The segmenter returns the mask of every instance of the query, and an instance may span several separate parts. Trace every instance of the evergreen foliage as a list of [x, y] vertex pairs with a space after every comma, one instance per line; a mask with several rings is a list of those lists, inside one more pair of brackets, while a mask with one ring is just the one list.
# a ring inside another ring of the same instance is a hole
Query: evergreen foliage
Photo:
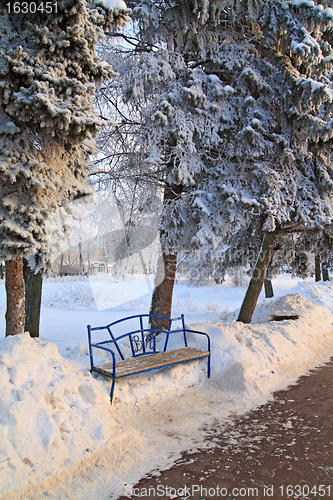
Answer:
[[[136, 111], [136, 120], [126, 130], [136, 138], [138, 167], [166, 186], [182, 186], [181, 194], [167, 204], [161, 218], [164, 249], [173, 253], [181, 247], [199, 251], [199, 262], [208, 254], [225, 268], [246, 262], [255, 263], [265, 232], [272, 232], [303, 223], [294, 235], [282, 232], [277, 241], [279, 252], [275, 262], [288, 259], [296, 273], [304, 275], [308, 270], [309, 263], [308, 254], [316, 247], [327, 253], [331, 247], [333, 232], [333, 174], [331, 153], [333, 132], [333, 9], [324, 2], [303, 0], [229, 1], [145, 1], [129, 2], [133, 10], [132, 48], [123, 49], [123, 58], [118, 52], [109, 57], [122, 76], [116, 84], [120, 95], [115, 118], [121, 110]], [[121, 122], [114, 136], [119, 138], [123, 129]], [[129, 124], [130, 111], [124, 122]], [[117, 174], [123, 168], [117, 163]]]
[[49, 214], [66, 201], [84, 195], [90, 191], [86, 184], [89, 155], [94, 149], [94, 137], [103, 120], [93, 108], [94, 86], [115, 75], [110, 65], [100, 60], [95, 53], [95, 46], [103, 36], [104, 31], [122, 27], [127, 20], [127, 11], [123, 9], [117, 11], [101, 2], [91, 3], [84, 0], [59, 0], [51, 15], [40, 11], [33, 13], [8, 13], [7, 1], [1, 1], [0, 26], [0, 173], [1, 177], [0, 198], [0, 253], [3, 258], [10, 259], [18, 255], [27, 256], [40, 252], [44, 266], [47, 260], [48, 244], [45, 234], [45, 222]]

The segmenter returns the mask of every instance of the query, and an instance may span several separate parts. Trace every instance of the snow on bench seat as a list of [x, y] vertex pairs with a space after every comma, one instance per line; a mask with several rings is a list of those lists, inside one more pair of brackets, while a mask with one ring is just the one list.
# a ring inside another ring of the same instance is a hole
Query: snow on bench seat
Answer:
[[[209, 356], [209, 351], [204, 351], [200, 349], [191, 347], [187, 347], [165, 352], [156, 353], [138, 356], [136, 357], [124, 360], [118, 361], [116, 365], [116, 379], [125, 376], [172, 365], [183, 362], [204, 358]], [[95, 370], [103, 374], [112, 378], [113, 376], [113, 363], [107, 363], [93, 367]]]

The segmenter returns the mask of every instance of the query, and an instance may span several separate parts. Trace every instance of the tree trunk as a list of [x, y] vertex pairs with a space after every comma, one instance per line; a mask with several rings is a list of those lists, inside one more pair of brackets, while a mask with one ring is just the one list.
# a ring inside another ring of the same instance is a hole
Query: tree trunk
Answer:
[[39, 337], [40, 312], [41, 310], [42, 281], [42, 272], [40, 271], [35, 274], [30, 268], [26, 259], [23, 259], [23, 272], [25, 288], [25, 331], [29, 331], [31, 337]]
[[278, 230], [273, 232], [266, 232], [265, 236], [263, 240], [262, 247], [251, 279], [244, 299], [241, 307], [237, 321], [245, 323], [250, 323], [261, 291], [263, 286], [269, 264], [273, 255], [275, 243], [278, 235]]
[[60, 276], [63, 276], [63, 262], [64, 258], [62, 253], [61, 257], [60, 266]]
[[316, 255], [315, 258], [315, 282], [317, 282], [321, 280], [321, 262], [320, 255]]
[[264, 283], [265, 292], [265, 296], [266, 298], [270, 298], [274, 297], [274, 295], [272, 283], [271, 279], [267, 278], [265, 278]]
[[330, 281], [328, 267], [327, 262], [326, 262], [322, 264], [322, 273], [323, 281]]
[[5, 261], [5, 285], [7, 302], [6, 311], [6, 336], [19, 334], [24, 332], [25, 318], [25, 295], [23, 275], [23, 265], [22, 258], [18, 256], [14, 259]]
[[89, 244], [88, 242], [87, 250], [87, 254], [88, 266], [87, 275], [90, 276], [91, 272], [90, 256], [90, 253]]
[[[152, 297], [150, 312], [152, 314], [163, 316], [171, 318], [172, 301], [174, 284], [176, 272], [177, 258], [177, 254], [167, 254], [163, 253], [158, 262], [157, 275], [155, 279], [156, 285]], [[158, 318], [152, 318], [150, 325], [152, 329], [167, 329], [169, 325], [168, 321]]]
[[[170, 318], [171, 314], [173, 291], [175, 279], [177, 263], [177, 254], [172, 254], [164, 252], [158, 262], [157, 273], [155, 280], [155, 288], [152, 297], [150, 310], [150, 314], [161, 315]], [[163, 207], [165, 211], [170, 202], [182, 194], [183, 189], [181, 185], [167, 185], [164, 190]], [[151, 321], [151, 328], [156, 329], [164, 329], [168, 328], [168, 322], [154, 317]], [[162, 239], [164, 233], [162, 229], [160, 233]]]
[[84, 273], [84, 268], [82, 252], [82, 245], [80, 241], [79, 244], [79, 265], [80, 275], [82, 276]]
[[4, 268], [3, 263], [0, 263], [0, 278], [3, 279], [4, 279]]

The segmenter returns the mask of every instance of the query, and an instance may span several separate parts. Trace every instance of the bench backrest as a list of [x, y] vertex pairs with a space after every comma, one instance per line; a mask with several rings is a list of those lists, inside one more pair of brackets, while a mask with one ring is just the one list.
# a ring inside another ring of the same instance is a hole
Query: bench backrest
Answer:
[[[185, 346], [187, 346], [185, 327], [184, 314], [176, 318], [167, 318], [162, 316], [145, 314], [135, 315], [120, 319], [107, 325], [99, 327], [92, 327], [88, 324], [88, 335], [90, 347], [108, 347], [117, 351], [121, 359], [125, 359], [131, 357], [141, 356], [146, 354], [166, 351], [170, 333], [182, 332]], [[162, 318], [168, 321], [168, 330], [152, 329], [146, 321], [153, 317], [158, 318]], [[96, 331], [106, 331], [109, 337], [99, 342], [92, 342], [92, 332]], [[165, 334], [165, 341], [162, 349], [157, 349], [157, 337], [161, 334]], [[172, 331], [173, 322], [181, 321], [181, 328]], [[118, 324], [123, 332], [126, 328], [126, 332], [119, 335], [115, 334], [119, 329]]]

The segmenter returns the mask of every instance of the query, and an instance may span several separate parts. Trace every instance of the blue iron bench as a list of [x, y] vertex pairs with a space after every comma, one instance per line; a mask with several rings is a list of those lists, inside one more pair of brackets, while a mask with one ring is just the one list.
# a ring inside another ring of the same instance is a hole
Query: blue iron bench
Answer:
[[[90, 372], [96, 372], [112, 379], [110, 398], [112, 404], [115, 383], [116, 379], [133, 375], [152, 370], [190, 361], [207, 358], [208, 363], [207, 374], [210, 378], [210, 336], [205, 333], [185, 328], [184, 314], [177, 318], [167, 318], [155, 315], [142, 314], [124, 318], [104, 326], [98, 327], [87, 326], [91, 367]], [[192, 334], [206, 336], [207, 350], [188, 346], [188, 339]], [[151, 317], [162, 318], [168, 322], [168, 330], [153, 329], [146, 325]], [[184, 346], [177, 349], [167, 350], [170, 336], [172, 340], [177, 333], [181, 335]], [[108, 359], [99, 364], [95, 364], [93, 356], [96, 350], [107, 352]], [[127, 332], [117, 335], [118, 326], [123, 330], [127, 325]], [[180, 328], [172, 329], [173, 324], [177, 321], [181, 322]], [[95, 338], [98, 332], [102, 332], [97, 335], [103, 339], [93, 342], [92, 334]]]

